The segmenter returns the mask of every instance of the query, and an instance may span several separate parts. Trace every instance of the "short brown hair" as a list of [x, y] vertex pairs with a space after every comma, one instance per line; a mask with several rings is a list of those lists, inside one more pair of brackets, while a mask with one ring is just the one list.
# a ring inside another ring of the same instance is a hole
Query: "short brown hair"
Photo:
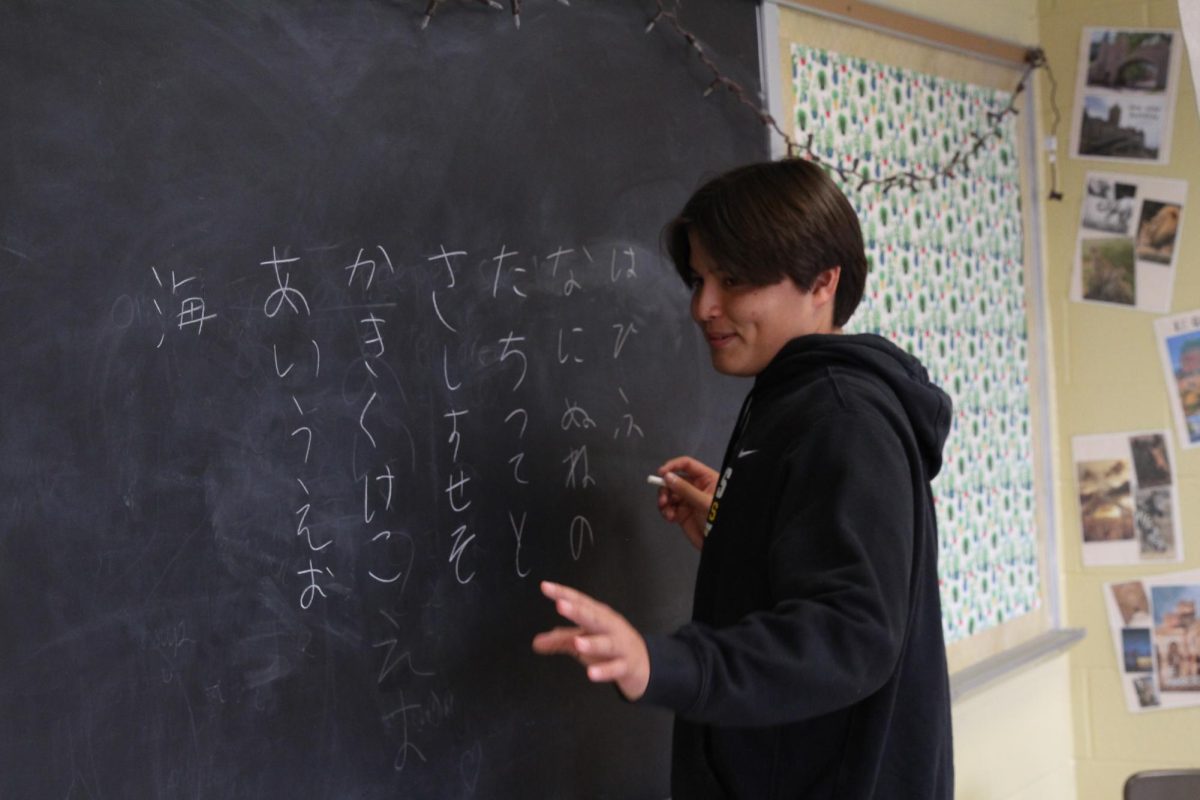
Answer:
[[692, 283], [689, 234], [694, 232], [727, 276], [752, 285], [770, 285], [789, 277], [801, 290], [809, 291], [817, 277], [828, 268], [842, 267], [834, 304], [833, 324], [840, 327], [850, 318], [862, 298], [868, 269], [859, 220], [848, 200], [821, 167], [797, 157], [778, 161], [749, 164], [729, 171], [705, 183], [664, 230], [664, 241], [678, 273], [685, 282]]

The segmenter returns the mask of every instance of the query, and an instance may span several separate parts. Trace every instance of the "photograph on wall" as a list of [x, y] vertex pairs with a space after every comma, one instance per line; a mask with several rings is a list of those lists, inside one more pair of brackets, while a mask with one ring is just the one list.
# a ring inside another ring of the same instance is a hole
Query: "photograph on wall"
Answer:
[[1077, 157], [1164, 164], [1169, 161], [1170, 139], [1177, 92], [1183, 38], [1178, 30], [1085, 28], [1081, 36], [1074, 122], [1071, 137], [1071, 155]]
[[1185, 448], [1200, 446], [1200, 309], [1182, 314], [1155, 320], [1155, 330], [1159, 345], [1167, 392], [1181, 446]]
[[1170, 310], [1176, 270], [1177, 248], [1187, 191], [1187, 181], [1107, 173], [1089, 172], [1085, 179], [1070, 299], [1081, 302], [1094, 302], [1154, 313], [1165, 313]]
[[1187, 56], [1197, 108], [1200, 108], [1200, 3], [1196, 3], [1191, 0], [1180, 0], [1178, 7], [1185, 45], [1185, 52]]
[[1182, 539], [1179, 523], [1178, 496], [1173, 469], [1174, 461], [1168, 431], [1148, 431], [1143, 432], [1081, 436], [1074, 438], [1072, 444], [1075, 467], [1083, 550], [1083, 564], [1087, 566], [1176, 562], [1182, 559]]
[[1161, 697], [1170, 692], [1192, 692], [1200, 705], [1200, 621], [1197, 617], [1197, 608], [1200, 603], [1200, 580], [1192, 583], [1154, 586], [1150, 589], [1154, 620], [1154, 642], [1155, 658], [1158, 669], [1158, 687]]
[[1118, 668], [1120, 672], [1128, 710], [1134, 712], [1200, 706], [1200, 621], [1197, 617], [1197, 608], [1200, 604], [1200, 569], [1104, 584], [1104, 597]]

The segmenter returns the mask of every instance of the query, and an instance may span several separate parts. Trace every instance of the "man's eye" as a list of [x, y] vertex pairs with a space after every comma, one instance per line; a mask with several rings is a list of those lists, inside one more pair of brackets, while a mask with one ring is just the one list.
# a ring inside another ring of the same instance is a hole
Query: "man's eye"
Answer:
[[741, 281], [731, 276], [725, 276], [721, 278], [721, 285], [727, 289], [732, 289], [741, 286]]

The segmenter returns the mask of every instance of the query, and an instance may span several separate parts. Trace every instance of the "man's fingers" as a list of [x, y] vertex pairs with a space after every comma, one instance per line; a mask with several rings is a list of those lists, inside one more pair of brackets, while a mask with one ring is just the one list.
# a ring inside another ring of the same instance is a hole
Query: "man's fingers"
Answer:
[[669, 472], [664, 478], [670, 491], [682, 497], [687, 504], [699, 510], [707, 510], [712, 501], [712, 495], [696, 487], [686, 480]]
[[573, 601], [559, 598], [556, 602], [556, 609], [561, 616], [575, 623], [586, 631], [595, 632], [602, 629], [602, 621], [597, 613], [595, 604], [584, 599]]
[[542, 582], [542, 591], [549, 598], [555, 601], [558, 613], [590, 632], [599, 632], [607, 629], [610, 622], [609, 616], [615, 614], [611, 609], [582, 593], [568, 587], [546, 581]]
[[533, 641], [533, 648], [535, 652], [545, 655], [563, 654], [568, 655], [576, 655], [575, 641], [583, 631], [579, 628], [559, 628], [537, 634]]
[[578, 652], [589, 658], [602, 658], [612, 655], [616, 649], [612, 637], [605, 635], [593, 635], [589, 636], [577, 636], [574, 645]]
[[659, 474], [663, 475], [667, 472], [677, 472], [689, 474], [696, 474], [711, 470], [708, 466], [689, 456], [678, 456], [668, 460], [659, 467]]
[[669, 460], [659, 467], [658, 474], [665, 478], [667, 473], [675, 473], [680, 475], [690, 482], [702, 486], [711, 487], [716, 484], [717, 472], [707, 465], [689, 456], [679, 456]]
[[587, 674], [589, 679], [594, 682], [607, 682], [616, 681], [626, 676], [628, 669], [628, 663], [623, 657], [593, 664], [587, 668]]
[[556, 601], [561, 599], [571, 602], [576, 602], [587, 596], [570, 587], [548, 581], [542, 581], [540, 586], [543, 594], [548, 598]]

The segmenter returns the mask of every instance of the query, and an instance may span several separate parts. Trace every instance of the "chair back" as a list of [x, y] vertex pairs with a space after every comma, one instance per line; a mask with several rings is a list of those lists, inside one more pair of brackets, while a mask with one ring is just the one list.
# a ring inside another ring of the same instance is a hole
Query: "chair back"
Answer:
[[1128, 778], [1124, 785], [1123, 800], [1200, 800], [1200, 768], [1194, 769], [1152, 770], [1136, 772]]

